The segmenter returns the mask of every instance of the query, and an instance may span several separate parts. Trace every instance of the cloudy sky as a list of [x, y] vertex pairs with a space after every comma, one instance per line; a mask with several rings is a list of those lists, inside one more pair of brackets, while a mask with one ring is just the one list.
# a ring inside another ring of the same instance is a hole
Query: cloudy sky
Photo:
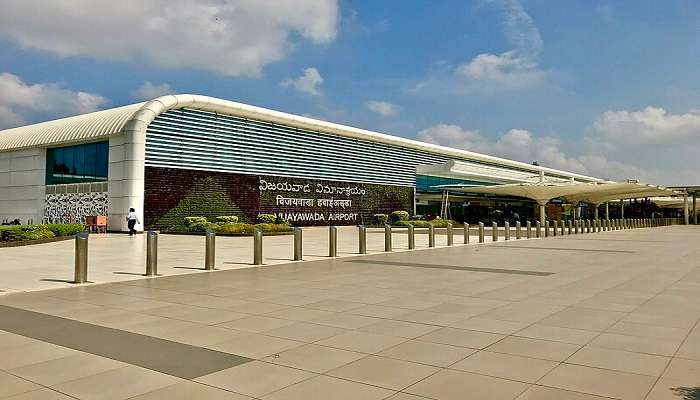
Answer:
[[27, 0], [5, 2], [0, 17], [0, 129], [132, 103], [170, 93], [204, 94], [422, 140], [611, 179], [636, 178], [660, 184], [700, 184], [696, 166], [700, 147], [700, 2], [684, 0], [479, 0], [475, 1], [311, 0], [121, 0]]

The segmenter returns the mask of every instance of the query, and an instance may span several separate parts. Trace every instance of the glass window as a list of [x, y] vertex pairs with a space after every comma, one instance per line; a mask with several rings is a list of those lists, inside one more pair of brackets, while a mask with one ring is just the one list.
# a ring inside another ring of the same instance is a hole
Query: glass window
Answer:
[[104, 142], [92, 143], [74, 146], [47, 149], [46, 184], [57, 184], [107, 181], [108, 155], [109, 147], [108, 142]]

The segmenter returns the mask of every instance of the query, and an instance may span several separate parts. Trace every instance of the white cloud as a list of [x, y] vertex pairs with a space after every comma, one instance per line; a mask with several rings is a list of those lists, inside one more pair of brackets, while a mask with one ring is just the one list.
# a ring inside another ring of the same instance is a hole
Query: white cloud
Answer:
[[654, 176], [644, 169], [633, 165], [615, 161], [611, 161], [603, 155], [590, 152], [575, 156], [567, 154], [561, 147], [561, 142], [556, 138], [549, 136], [539, 136], [527, 130], [519, 129], [512, 129], [494, 140], [487, 138], [479, 132], [474, 130], [468, 130], [456, 125], [439, 124], [423, 130], [417, 134], [417, 139], [431, 143], [468, 150], [523, 162], [530, 163], [537, 161], [539, 165], [603, 178], [618, 179], [639, 178], [643, 179], [650, 178]]
[[390, 117], [396, 115], [400, 111], [400, 107], [397, 105], [389, 102], [372, 100], [365, 103], [366, 108], [373, 112], [374, 112], [384, 117]]
[[509, 51], [499, 55], [489, 54], [479, 54], [474, 59], [458, 68], [458, 73], [468, 78], [485, 83], [498, 85], [507, 88], [518, 88], [530, 86], [540, 83], [544, 80], [545, 73], [534, 63], [525, 58], [520, 56], [514, 51]]
[[102, 1], [84, 0], [59, 1], [25, 0], [4, 2], [0, 19], [0, 35], [26, 48], [44, 51], [63, 57], [82, 56], [100, 59], [144, 62], [159, 66], [207, 70], [233, 76], [260, 76], [263, 66], [284, 58], [301, 39], [317, 44], [325, 44], [333, 41], [337, 34], [339, 14], [337, 0], [280, 0], [270, 1], [248, 0], [197, 0]]
[[43, 83], [27, 84], [18, 76], [5, 72], [0, 74], [0, 127], [5, 128], [21, 125], [37, 119], [63, 117], [96, 111], [109, 100], [97, 94], [79, 91], [72, 91], [64, 88], [58, 83]]
[[145, 81], [141, 86], [131, 91], [130, 93], [133, 98], [141, 100], [151, 100], [161, 96], [175, 93], [175, 92], [168, 83], [164, 83], [155, 85], [148, 81]]
[[543, 42], [539, 30], [531, 17], [525, 10], [519, 0], [491, 0], [487, 2], [498, 6], [503, 12], [503, 21], [504, 35], [511, 45], [527, 56], [535, 57], [539, 55], [543, 47]]
[[647, 107], [640, 111], [607, 111], [595, 121], [594, 127], [597, 133], [607, 140], [618, 143], [637, 144], [650, 144], [692, 138], [696, 139], [700, 138], [700, 110], [690, 110], [683, 114], [676, 114], [668, 113], [665, 109], [657, 107]]
[[285, 87], [291, 86], [301, 92], [314, 96], [319, 96], [322, 94], [320, 87], [324, 81], [318, 70], [314, 67], [303, 69], [302, 75], [294, 79], [289, 79], [281, 82], [281, 85]]

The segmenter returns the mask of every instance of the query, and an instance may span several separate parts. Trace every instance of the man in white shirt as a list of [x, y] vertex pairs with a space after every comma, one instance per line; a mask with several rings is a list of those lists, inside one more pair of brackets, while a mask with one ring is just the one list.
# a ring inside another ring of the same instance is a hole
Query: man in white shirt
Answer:
[[140, 222], [138, 219], [137, 215], [134, 208], [130, 208], [127, 216], [127, 220], [129, 232], [130, 237], [131, 236], [135, 234], [136, 234], [135, 225]]

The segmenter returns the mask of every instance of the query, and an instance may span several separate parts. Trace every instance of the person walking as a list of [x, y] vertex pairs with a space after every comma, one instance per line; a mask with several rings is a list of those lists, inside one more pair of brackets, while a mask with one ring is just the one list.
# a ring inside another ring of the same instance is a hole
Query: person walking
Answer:
[[127, 217], [126, 217], [128, 225], [129, 232], [129, 236], [132, 236], [138, 232], [135, 230], [135, 226], [137, 223], [140, 224], [140, 221], [139, 221], [136, 213], [134, 208], [130, 208]]

